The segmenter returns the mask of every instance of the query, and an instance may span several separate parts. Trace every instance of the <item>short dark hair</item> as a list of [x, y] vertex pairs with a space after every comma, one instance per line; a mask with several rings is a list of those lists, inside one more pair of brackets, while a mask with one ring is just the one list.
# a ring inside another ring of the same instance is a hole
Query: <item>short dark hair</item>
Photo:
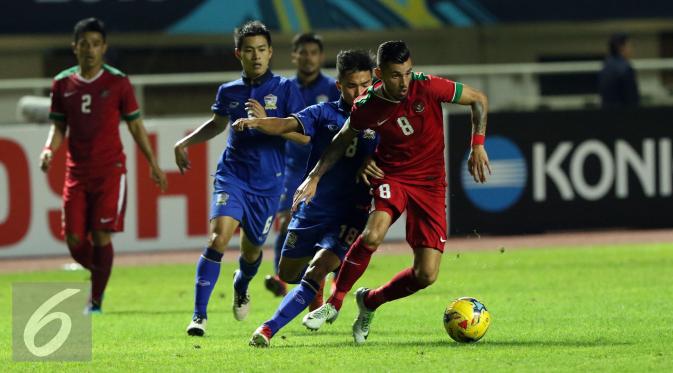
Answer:
[[245, 37], [248, 37], [261, 35], [265, 37], [269, 46], [272, 44], [270, 31], [268, 29], [262, 22], [258, 21], [249, 21], [234, 30], [234, 36], [235, 48], [239, 48], [242, 44]]
[[377, 56], [377, 63], [379, 67], [381, 67], [386, 64], [389, 63], [401, 64], [406, 62], [410, 57], [410, 52], [405, 42], [400, 40], [393, 41], [388, 41], [383, 43], [378, 47]]
[[101, 34], [104, 41], [106, 40], [106, 33], [104, 23], [100, 20], [91, 16], [90, 18], [83, 19], [76, 23], [74, 27], [73, 36], [74, 41], [76, 44], [85, 32], [97, 32]]
[[628, 34], [621, 32], [613, 34], [610, 38], [608, 44], [610, 56], [620, 56], [620, 50], [627, 42], [631, 38]]
[[320, 35], [310, 32], [308, 33], [304, 33], [295, 35], [292, 42], [293, 47], [293, 51], [296, 52], [302, 45], [310, 43], [314, 43], [318, 45], [320, 52], [323, 52], [324, 48], [322, 37]]
[[346, 74], [363, 71], [371, 71], [375, 66], [371, 52], [357, 49], [355, 50], [350, 50], [342, 50], [337, 55], [336, 65], [338, 77], [339, 79], [343, 78]]

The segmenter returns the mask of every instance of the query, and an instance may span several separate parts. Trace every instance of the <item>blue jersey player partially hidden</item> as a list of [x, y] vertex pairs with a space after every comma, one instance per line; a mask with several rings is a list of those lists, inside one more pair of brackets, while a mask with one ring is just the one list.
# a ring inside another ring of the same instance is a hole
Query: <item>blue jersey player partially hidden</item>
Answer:
[[[293, 48], [292, 59], [297, 68], [296, 77], [289, 79], [297, 85], [307, 106], [325, 102], [335, 101], [339, 100], [340, 94], [337, 88], [335, 79], [322, 73], [321, 68], [324, 62], [324, 46], [321, 36], [313, 33], [302, 33], [295, 36], [292, 43]], [[284, 296], [287, 291], [287, 286], [278, 276], [278, 266], [290, 218], [290, 210], [294, 193], [299, 185], [303, 181], [306, 171], [306, 166], [311, 148], [311, 144], [303, 145], [288, 141], [286, 145], [286, 159], [285, 176], [283, 184], [284, 188], [280, 201], [277, 214], [277, 220], [280, 228], [274, 247], [274, 275], [266, 275], [265, 280], [265, 287], [277, 296]], [[308, 308], [312, 310], [321, 306], [323, 301], [322, 294], [318, 294], [314, 302]]]
[[[367, 220], [371, 199], [367, 183], [357, 180], [358, 171], [368, 156], [372, 154], [377, 143], [374, 131], [363, 131], [351, 144], [337, 165], [322, 180], [313, 199], [299, 205], [291, 220], [281, 257], [279, 275], [285, 281], [299, 284], [284, 297], [273, 317], [262, 324], [252, 335], [250, 346], [268, 347], [271, 339], [282, 327], [302, 312], [315, 297], [320, 283], [328, 273], [338, 268], [350, 245], [360, 233]], [[338, 86], [341, 92], [341, 100], [311, 106], [288, 118], [240, 119], [231, 126], [235, 130], [247, 131], [251, 128], [270, 134], [279, 134], [302, 129], [311, 139], [312, 149], [307, 168], [312, 168], [347, 120], [355, 98], [372, 84], [373, 59], [368, 52], [356, 50], [341, 51], [337, 56]]]
[[[255, 275], [262, 260], [262, 246], [271, 227], [282, 189], [282, 183], [285, 164], [284, 153], [286, 139], [308, 142], [309, 138], [297, 132], [282, 137], [269, 135], [253, 130], [240, 131], [230, 131], [225, 149], [219, 161], [214, 181], [214, 187], [211, 205], [209, 243], [197, 263], [195, 285], [195, 304], [193, 318], [187, 329], [188, 335], [201, 336], [205, 334], [208, 302], [219, 275], [221, 258], [236, 229], [241, 226], [239, 268], [234, 275], [233, 314], [238, 321], [243, 320], [247, 315], [249, 308], [248, 284]], [[190, 167], [185, 148], [206, 141], [223, 132], [228, 123], [244, 117], [286, 116], [299, 111], [304, 107], [303, 100], [296, 86], [288, 80], [270, 72], [269, 63], [272, 55], [271, 38], [268, 29], [259, 21], [250, 21], [234, 31], [235, 53], [243, 68], [243, 78], [219, 86], [215, 102], [212, 106], [213, 117], [193, 132], [176, 143], [175, 150], [176, 162], [181, 172]]]

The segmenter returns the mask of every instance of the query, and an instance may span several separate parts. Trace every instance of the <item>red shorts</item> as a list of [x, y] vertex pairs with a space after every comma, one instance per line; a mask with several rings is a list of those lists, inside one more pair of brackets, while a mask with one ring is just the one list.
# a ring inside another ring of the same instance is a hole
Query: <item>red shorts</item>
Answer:
[[412, 248], [427, 247], [443, 252], [447, 235], [446, 200], [446, 186], [416, 186], [389, 179], [373, 179], [374, 211], [384, 211], [390, 214], [394, 223], [406, 209], [407, 214], [406, 227], [406, 239]]
[[87, 233], [93, 230], [99, 230], [115, 232], [123, 231], [126, 202], [126, 176], [124, 167], [115, 167], [104, 170], [96, 170], [95, 173], [79, 174], [75, 175], [67, 170], [63, 193], [62, 234], [73, 234], [79, 237], [85, 237]]

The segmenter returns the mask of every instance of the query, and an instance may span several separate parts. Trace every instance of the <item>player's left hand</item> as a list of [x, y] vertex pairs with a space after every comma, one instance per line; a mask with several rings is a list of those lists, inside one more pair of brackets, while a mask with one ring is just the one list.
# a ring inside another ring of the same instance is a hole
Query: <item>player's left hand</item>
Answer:
[[155, 183], [159, 187], [162, 192], [165, 192], [167, 188], [167, 179], [165, 173], [157, 166], [152, 164], [151, 169], [151, 174], [150, 176]]
[[371, 177], [380, 179], [384, 177], [384, 173], [377, 165], [373, 158], [370, 156], [364, 160], [362, 165], [358, 171], [357, 176], [358, 181], [360, 179], [368, 186], [372, 186], [368, 178]]
[[245, 104], [245, 108], [249, 118], [263, 118], [267, 117], [267, 115], [265, 111], [263, 106], [257, 101], [255, 99], [249, 98], [247, 102]]
[[473, 145], [470, 154], [468, 158], [468, 169], [470, 173], [474, 179], [476, 183], [486, 183], [486, 170], [490, 176], [492, 173], [489, 162], [487, 154], [483, 145]]

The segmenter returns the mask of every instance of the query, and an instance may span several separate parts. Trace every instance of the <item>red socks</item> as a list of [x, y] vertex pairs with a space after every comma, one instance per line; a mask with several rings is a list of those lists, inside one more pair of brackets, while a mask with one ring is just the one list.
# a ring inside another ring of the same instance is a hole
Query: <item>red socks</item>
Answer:
[[362, 240], [362, 236], [359, 236], [349, 250], [344, 259], [336, 280], [336, 290], [328, 300], [337, 310], [340, 310], [345, 296], [352, 288], [354, 284], [362, 275], [365, 271], [373, 254], [373, 250], [366, 245]]
[[367, 308], [373, 311], [374, 310], [384, 303], [411, 295], [425, 287], [418, 284], [418, 282], [414, 275], [413, 268], [407, 268], [397, 274], [387, 283], [376, 289], [370, 290], [364, 300], [364, 303]]
[[91, 271], [92, 290], [91, 297], [92, 302], [100, 305], [102, 301], [102, 297], [111, 274], [114, 254], [112, 243], [101, 247], [95, 247], [93, 251], [93, 267]]

